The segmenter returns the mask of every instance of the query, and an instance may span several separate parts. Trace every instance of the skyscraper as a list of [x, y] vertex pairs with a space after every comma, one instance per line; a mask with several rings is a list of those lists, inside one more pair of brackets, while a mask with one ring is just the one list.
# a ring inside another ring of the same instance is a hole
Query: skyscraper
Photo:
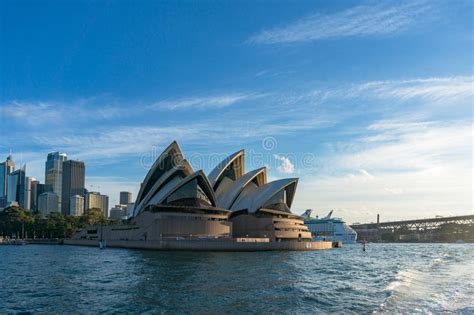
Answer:
[[7, 199], [7, 203], [16, 202], [20, 205], [19, 206], [26, 210], [30, 210], [31, 179], [26, 176], [26, 165], [8, 175], [8, 180]]
[[121, 191], [120, 194], [120, 204], [123, 205], [127, 205], [132, 202], [132, 193], [124, 191]]
[[116, 205], [116, 206], [110, 209], [110, 213], [109, 218], [113, 220], [123, 220], [127, 218], [127, 206], [125, 205], [119, 204], [121, 205]]
[[84, 197], [79, 195], [75, 195], [71, 197], [69, 203], [69, 211], [71, 216], [82, 216], [84, 213]]
[[85, 166], [84, 162], [80, 161], [71, 160], [63, 161], [62, 172], [62, 192], [61, 212], [65, 215], [72, 215], [70, 208], [70, 203], [71, 197], [78, 195], [79, 196], [83, 196], [85, 191]]
[[108, 218], [108, 205], [109, 199], [107, 195], [102, 195], [98, 192], [88, 192], [85, 196], [85, 210], [91, 209], [93, 208], [97, 208], [101, 209], [103, 213], [105, 218]]
[[31, 211], [31, 186], [33, 178], [29, 176], [26, 176], [25, 178], [25, 182], [23, 190], [24, 191], [23, 198], [23, 209]]
[[45, 192], [45, 185], [40, 183], [38, 180], [32, 179], [31, 184], [31, 205], [30, 207], [31, 211], [37, 212], [38, 210], [38, 199], [41, 194]]
[[4, 208], [7, 204], [8, 182], [8, 175], [14, 171], [15, 169], [15, 165], [13, 160], [12, 159], [11, 155], [9, 155], [6, 160], [5, 162], [0, 163], [0, 208]]
[[7, 186], [7, 204], [12, 202], [17, 201], [18, 177], [19, 177], [17, 172], [15, 171], [8, 175]]
[[47, 192], [55, 193], [58, 197], [58, 208], [57, 206], [58, 211], [61, 211], [61, 199], [62, 193], [61, 195], [62, 185], [62, 170], [63, 162], [67, 160], [67, 156], [65, 153], [57, 152], [53, 152], [48, 154], [46, 163], [45, 164], [45, 187]]
[[45, 192], [40, 195], [38, 199], [38, 211], [44, 219], [46, 217], [51, 213], [54, 212], [58, 212], [58, 208], [57, 208], [59, 203], [57, 194], [56, 194], [52, 192]]

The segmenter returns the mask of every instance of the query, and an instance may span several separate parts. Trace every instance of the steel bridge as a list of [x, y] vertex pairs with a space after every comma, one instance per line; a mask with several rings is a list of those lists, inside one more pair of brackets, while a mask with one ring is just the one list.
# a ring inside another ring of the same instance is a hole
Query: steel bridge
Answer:
[[451, 224], [474, 225], [474, 215], [467, 215], [463, 216], [443, 217], [424, 219], [409, 220], [397, 221], [393, 221], [376, 223], [360, 224], [355, 224], [350, 226], [357, 231], [366, 230], [388, 230], [392, 231], [399, 230], [424, 231], [437, 229], [446, 224]]

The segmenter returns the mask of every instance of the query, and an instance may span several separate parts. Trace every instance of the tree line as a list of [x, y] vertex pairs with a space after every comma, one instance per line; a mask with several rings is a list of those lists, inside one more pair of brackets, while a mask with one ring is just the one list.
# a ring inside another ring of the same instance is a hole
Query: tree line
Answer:
[[16, 206], [6, 208], [0, 212], [0, 236], [7, 238], [20, 238], [24, 239], [29, 238], [66, 238], [70, 237], [78, 230], [87, 225], [102, 224], [106, 224], [115, 223], [106, 219], [101, 209], [95, 208], [88, 209], [83, 216], [73, 217], [75, 216], [66, 216], [61, 213], [50, 213], [46, 218], [42, 218], [39, 213], [31, 212]]
[[380, 234], [377, 240], [383, 242], [448, 242], [453, 243], [458, 241], [462, 241], [470, 243], [474, 243], [474, 225], [468, 224], [447, 223], [440, 226], [439, 228], [430, 230], [420, 230], [398, 229], [394, 231], [385, 231]]

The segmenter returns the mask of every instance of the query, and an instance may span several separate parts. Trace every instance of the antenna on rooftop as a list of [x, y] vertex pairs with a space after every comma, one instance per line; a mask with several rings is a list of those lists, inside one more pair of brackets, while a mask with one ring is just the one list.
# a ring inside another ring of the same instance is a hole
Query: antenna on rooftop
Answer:
[[90, 187], [92, 187], [90, 188], [97, 187], [98, 191], [96, 192], [100, 192], [100, 186], [98, 185], [92, 185], [91, 183]]

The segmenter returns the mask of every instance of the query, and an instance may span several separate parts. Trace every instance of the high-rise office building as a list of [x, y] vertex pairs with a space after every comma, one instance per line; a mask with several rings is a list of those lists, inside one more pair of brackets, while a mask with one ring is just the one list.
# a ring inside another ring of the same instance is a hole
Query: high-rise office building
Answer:
[[6, 207], [7, 203], [8, 183], [8, 175], [14, 171], [15, 169], [15, 165], [13, 160], [12, 159], [11, 155], [9, 155], [6, 160], [5, 162], [1, 162], [0, 165], [0, 208]]
[[7, 183], [8, 187], [7, 192], [7, 203], [17, 202], [21, 208], [26, 210], [30, 210], [31, 181], [31, 179], [26, 176], [26, 165], [19, 169], [9, 174]]
[[123, 205], [127, 205], [132, 202], [132, 194], [131, 192], [121, 191], [120, 194], [120, 204]]
[[30, 210], [34, 212], [38, 212], [38, 199], [41, 194], [45, 192], [45, 185], [40, 183], [37, 179], [32, 179], [31, 184], [31, 203]]
[[17, 171], [14, 171], [8, 175], [7, 186], [7, 204], [13, 202], [17, 202], [17, 193], [18, 187], [19, 175]]
[[31, 211], [31, 186], [33, 178], [29, 176], [26, 176], [25, 179], [24, 191], [23, 198], [23, 209]]
[[127, 206], [125, 205], [119, 204], [121, 205], [116, 205], [116, 206], [110, 209], [110, 214], [109, 218], [112, 220], [123, 220], [127, 218]]
[[56, 193], [50, 192], [45, 192], [40, 195], [38, 199], [38, 211], [41, 215], [42, 219], [43, 218], [47, 217], [50, 213], [55, 212], [59, 212], [58, 205], [59, 204], [58, 199], [59, 199]]
[[45, 187], [47, 192], [55, 193], [58, 197], [58, 211], [61, 211], [61, 201], [62, 193], [61, 195], [62, 187], [62, 170], [63, 162], [67, 160], [67, 156], [65, 153], [57, 152], [53, 152], [48, 154], [46, 163], [45, 164]]
[[61, 212], [65, 215], [72, 215], [70, 208], [70, 203], [71, 197], [78, 195], [83, 197], [85, 189], [85, 166], [84, 162], [80, 161], [71, 160], [63, 161], [62, 170], [62, 189], [61, 193], [62, 195], [61, 208]]
[[102, 195], [98, 192], [88, 192], [85, 196], [85, 210], [87, 211], [88, 209], [97, 208], [101, 209], [103, 213], [105, 218], [108, 218], [108, 207], [109, 199], [107, 195]]
[[84, 197], [79, 195], [75, 195], [70, 197], [69, 206], [69, 211], [71, 216], [82, 216], [84, 213]]

